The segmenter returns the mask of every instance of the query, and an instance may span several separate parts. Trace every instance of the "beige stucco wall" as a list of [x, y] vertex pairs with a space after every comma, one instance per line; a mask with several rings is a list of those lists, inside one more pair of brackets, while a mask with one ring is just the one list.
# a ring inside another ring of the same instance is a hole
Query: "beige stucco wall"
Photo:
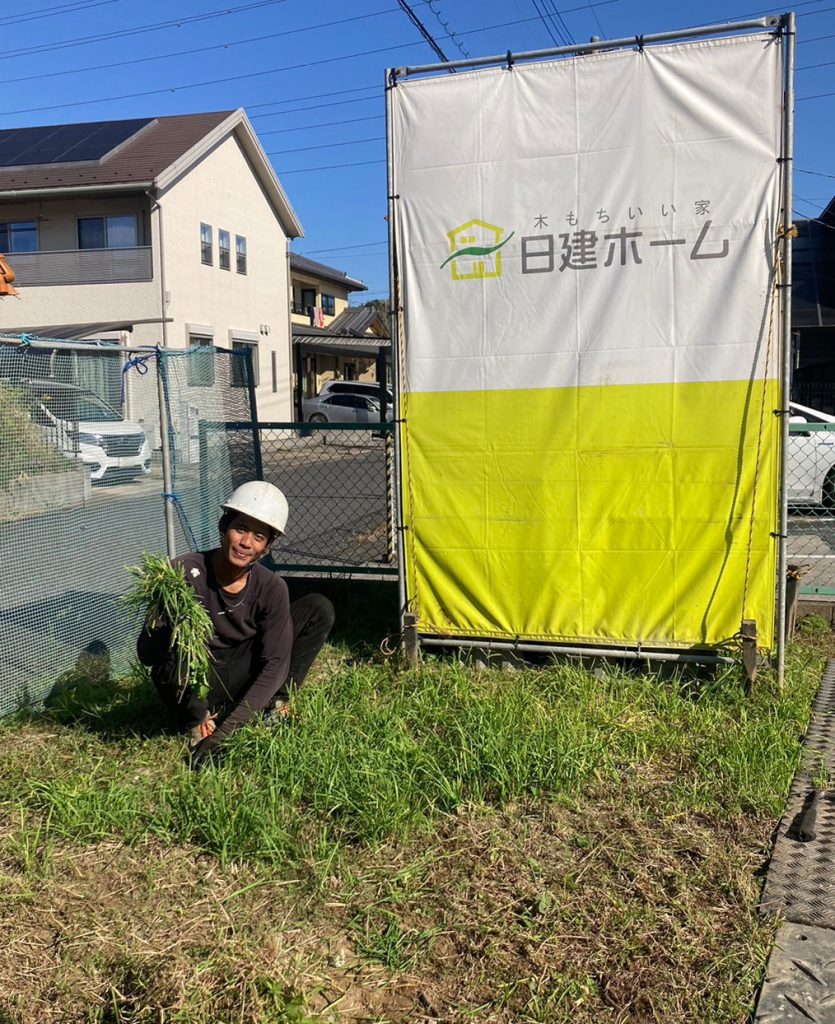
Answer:
[[[259, 384], [256, 393], [259, 419], [288, 420], [291, 409], [287, 243], [284, 231], [235, 137], [228, 137], [159, 196], [163, 225], [165, 314], [174, 321], [166, 325], [167, 345], [175, 347], [188, 345], [189, 323], [213, 328], [213, 344], [231, 348], [230, 338], [238, 332], [243, 340], [258, 341]], [[209, 224], [213, 230], [213, 266], [201, 263], [200, 223]], [[230, 232], [231, 270], [219, 268], [218, 228]], [[247, 238], [247, 275], [236, 272], [235, 235]], [[273, 382], [273, 352], [275, 356], [275, 378]], [[156, 215], [153, 230], [158, 230]], [[135, 338], [143, 333], [138, 327]]]

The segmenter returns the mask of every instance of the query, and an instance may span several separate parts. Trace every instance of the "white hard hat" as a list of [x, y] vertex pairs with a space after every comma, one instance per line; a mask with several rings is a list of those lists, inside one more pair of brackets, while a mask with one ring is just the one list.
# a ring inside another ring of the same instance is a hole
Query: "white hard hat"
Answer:
[[280, 534], [284, 534], [289, 511], [287, 499], [281, 490], [268, 482], [260, 481], [251, 481], [241, 485], [234, 490], [222, 507], [224, 511], [235, 511], [243, 513], [271, 527]]

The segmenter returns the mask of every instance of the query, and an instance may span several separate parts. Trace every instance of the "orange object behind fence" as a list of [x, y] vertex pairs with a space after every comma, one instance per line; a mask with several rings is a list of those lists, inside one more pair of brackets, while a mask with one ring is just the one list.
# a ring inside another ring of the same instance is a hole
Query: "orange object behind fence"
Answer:
[[0, 253], [0, 297], [8, 295], [17, 295], [17, 290], [12, 286], [15, 279], [15, 273], [4, 256]]

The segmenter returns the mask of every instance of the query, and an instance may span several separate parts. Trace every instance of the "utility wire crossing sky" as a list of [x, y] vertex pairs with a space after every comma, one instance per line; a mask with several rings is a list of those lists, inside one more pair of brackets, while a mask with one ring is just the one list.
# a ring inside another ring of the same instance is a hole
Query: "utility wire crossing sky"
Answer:
[[694, 6], [653, 0], [367, 0], [349, 7], [336, 0], [322, 0], [314, 9], [298, 0], [256, 0], [224, 6], [210, 0], [149, 0], [141, 6], [126, 0], [78, 0], [30, 7], [5, 18], [0, 73], [6, 103], [0, 117], [1, 128], [245, 108], [305, 228], [292, 249], [335, 266], [368, 283], [369, 291], [355, 296], [357, 302], [388, 296], [385, 151], [384, 74], [387, 67], [571, 45], [596, 37], [615, 39], [795, 11], [798, 17], [796, 96], [795, 217], [816, 217], [835, 192], [835, 141], [832, 130], [835, 95], [835, 4], [830, 0], [803, 0], [787, 8], [738, 8], [724, 0], [703, 1], [694, 22]]

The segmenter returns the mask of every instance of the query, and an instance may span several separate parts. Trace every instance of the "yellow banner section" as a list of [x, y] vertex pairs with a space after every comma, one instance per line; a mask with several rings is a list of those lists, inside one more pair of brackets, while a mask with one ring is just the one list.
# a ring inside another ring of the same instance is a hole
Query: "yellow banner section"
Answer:
[[718, 644], [736, 634], [744, 617], [756, 620], [761, 648], [772, 646], [775, 602], [777, 452], [779, 383], [762, 380], [556, 389], [406, 394], [404, 398], [404, 490], [407, 591], [424, 634], [682, 647]]

